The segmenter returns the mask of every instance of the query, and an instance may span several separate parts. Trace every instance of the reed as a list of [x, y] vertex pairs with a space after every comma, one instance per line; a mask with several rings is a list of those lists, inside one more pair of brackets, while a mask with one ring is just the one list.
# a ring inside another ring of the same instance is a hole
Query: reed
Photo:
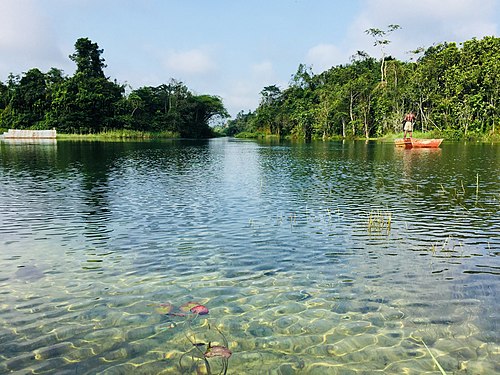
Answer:
[[440, 245], [436, 243], [436, 244], [431, 245], [430, 250], [433, 256], [437, 255], [438, 251], [441, 254], [448, 254], [448, 256], [458, 256], [463, 257], [465, 250], [463, 243], [460, 241], [457, 243], [450, 234], [448, 237], [444, 239], [443, 243]]
[[410, 338], [417, 342], [422, 343], [425, 348], [431, 357], [434, 363], [441, 373], [443, 375], [447, 375], [446, 371], [443, 368], [440, 364], [437, 359], [433, 354], [429, 348], [426, 344], [422, 337], [417, 337], [413, 336], [413, 332], [411, 335], [410, 333]]
[[77, 134], [72, 134], [60, 133], [57, 135], [57, 139], [64, 140], [96, 140], [100, 141], [113, 140], [137, 140], [160, 139], [172, 139], [181, 137], [178, 133], [168, 131], [156, 132], [146, 132], [134, 130], [121, 129], [119, 130], [108, 130], [97, 133]]
[[432, 253], [432, 255], [436, 255], [437, 252], [447, 252], [448, 250], [448, 243], [450, 242], [451, 236], [450, 236], [446, 238], [440, 246], [437, 244], [433, 244], [430, 249]]
[[426, 344], [423, 339], [420, 339], [420, 340], [428, 352], [431, 357], [433, 361], [440, 371], [442, 375], [446, 375], [446, 373], [445, 371], [437, 360], [435, 356], [432, 353]]
[[466, 203], [468, 202], [468, 198], [472, 199], [475, 194], [475, 205], [478, 206], [479, 196], [479, 175], [477, 172], [476, 176], [475, 193], [468, 192], [464, 184], [464, 181], [460, 180], [460, 188], [450, 188], [450, 190], [446, 190], [442, 183], [439, 184], [440, 190], [450, 201], [450, 202], [454, 202], [465, 210], [469, 212], [469, 208], [466, 207]]
[[392, 223], [392, 212], [383, 212], [379, 210], [373, 210], [369, 213], [368, 222], [368, 231], [371, 232], [384, 232], [384, 230], [387, 234], [390, 232]]
[[476, 204], [477, 204], [479, 193], [479, 175], [477, 172], [476, 177]]

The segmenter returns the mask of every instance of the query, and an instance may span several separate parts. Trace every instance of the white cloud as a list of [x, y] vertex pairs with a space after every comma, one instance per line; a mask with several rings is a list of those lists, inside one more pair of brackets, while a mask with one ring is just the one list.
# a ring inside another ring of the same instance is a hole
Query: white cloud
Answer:
[[273, 66], [271, 62], [266, 60], [266, 61], [252, 65], [251, 68], [252, 74], [254, 78], [260, 81], [268, 81], [273, 78], [274, 78], [275, 73], [274, 72]]
[[210, 53], [202, 49], [191, 49], [193, 50], [181, 51], [173, 51], [169, 52], [165, 60], [165, 66], [174, 73], [179, 74], [195, 75], [208, 73], [216, 69], [216, 65], [210, 55]]
[[[480, 38], [487, 35], [493, 35], [497, 34], [498, 26], [495, 17], [496, 0], [484, 0], [479, 3], [475, 0], [365, 0], [362, 8], [363, 10], [351, 27], [349, 45], [357, 46], [356, 50], [365, 50], [374, 56], [380, 56], [380, 50], [373, 46], [373, 39], [365, 33], [365, 29], [372, 28], [386, 29], [389, 24], [398, 24], [403, 28], [395, 31], [387, 37], [392, 43], [386, 47], [387, 53], [402, 59], [408, 58], [407, 51], [420, 47], [428, 47], [436, 43], [449, 42], [461, 42], [475, 37]], [[351, 50], [350, 54], [356, 52]]]
[[258, 88], [255, 85], [248, 81], [238, 81], [240, 82], [233, 83], [228, 91], [228, 95], [224, 95], [224, 102], [228, 110], [233, 117], [241, 110], [247, 111], [248, 110], [253, 110], [257, 107], [258, 103], [259, 97], [258, 93], [262, 90], [262, 87]]
[[260, 93], [265, 86], [276, 85], [282, 89], [287, 86], [287, 82], [281, 82], [278, 78], [273, 64], [268, 59], [248, 66], [246, 74], [241, 74], [239, 80], [231, 80], [225, 83], [226, 91], [221, 95], [228, 110], [233, 117], [241, 110], [245, 111], [249, 110], [253, 110], [258, 106], [260, 99]]
[[306, 61], [308, 65], [312, 65], [313, 69], [316, 73], [329, 69], [333, 66], [337, 65], [343, 62], [343, 54], [336, 45], [326, 44], [320, 44], [313, 47], [307, 52]]
[[[0, 57], [0, 80], [3, 80], [8, 73], [18, 74], [31, 68], [37, 67], [43, 70], [48, 70], [51, 66], [61, 68], [67, 58], [58, 47], [57, 42], [56, 34], [49, 19], [43, 13], [38, 1], [32, 0], [25, 0], [21, 1], [15, 0], [3, 0], [0, 15]], [[15, 66], [20, 69], [16, 71], [11, 71], [11, 66]]]

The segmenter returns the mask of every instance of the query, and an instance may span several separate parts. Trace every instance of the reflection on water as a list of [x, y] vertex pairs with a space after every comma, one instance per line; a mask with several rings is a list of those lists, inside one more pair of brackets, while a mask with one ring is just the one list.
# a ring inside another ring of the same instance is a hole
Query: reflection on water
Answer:
[[[123, 373], [188, 373], [224, 371], [224, 356], [204, 357], [208, 344], [231, 349], [227, 373], [284, 374], [439, 373], [436, 361], [450, 374], [494, 373], [499, 371], [498, 289], [499, 283], [500, 215], [499, 146], [447, 144], [436, 150], [401, 150], [390, 145], [367, 142], [260, 143], [221, 139], [209, 141], [131, 142], [109, 143], [60, 141], [53, 145], [0, 143], [0, 372]], [[209, 307], [209, 315], [166, 312], [165, 306], [179, 306], [194, 301]], [[370, 226], [370, 218], [384, 221], [384, 226]]]

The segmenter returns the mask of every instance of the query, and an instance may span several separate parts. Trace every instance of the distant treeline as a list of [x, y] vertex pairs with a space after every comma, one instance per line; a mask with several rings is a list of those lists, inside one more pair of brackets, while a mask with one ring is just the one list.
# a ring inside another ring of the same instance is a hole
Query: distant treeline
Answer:
[[125, 94], [125, 86], [109, 80], [104, 74], [103, 70], [106, 66], [101, 55], [103, 50], [87, 38], [79, 38], [75, 44], [75, 52], [69, 58], [76, 63], [76, 72], [72, 77], [65, 76], [60, 69], [53, 68], [45, 74], [35, 67], [19, 76], [11, 74], [5, 83], [0, 82], [0, 128], [33, 129], [55, 129], [59, 132], [84, 134], [123, 129], [174, 134], [181, 137], [207, 137], [212, 135], [212, 129], [208, 124], [218, 117], [224, 118], [228, 116], [221, 99], [217, 96], [192, 94], [183, 83], [174, 80], [156, 87], [142, 87]]
[[401, 131], [401, 121], [406, 111], [414, 110], [417, 115], [417, 129], [432, 132], [454, 139], [497, 134], [500, 120], [500, 38], [486, 37], [481, 40], [473, 39], [460, 44], [445, 43], [411, 52], [418, 58], [415, 62], [403, 62], [383, 55], [378, 61], [361, 50], [354, 56], [349, 64], [337, 66], [315, 76], [309, 67], [300, 65], [287, 88], [283, 90], [276, 86], [265, 87], [261, 92], [261, 100], [257, 109], [248, 113], [240, 112], [234, 120], [229, 121], [225, 130], [228, 136], [246, 132], [305, 138], [326, 137], [364, 137], [381, 136]]

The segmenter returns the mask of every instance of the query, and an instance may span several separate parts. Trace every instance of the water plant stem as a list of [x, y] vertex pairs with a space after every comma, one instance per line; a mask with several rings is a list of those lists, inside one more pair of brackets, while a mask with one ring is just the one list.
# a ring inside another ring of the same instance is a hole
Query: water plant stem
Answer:
[[392, 214], [389, 212], [381, 212], [380, 210], [374, 211], [373, 210], [369, 213], [368, 222], [368, 232], [376, 231], [380, 232], [384, 230], [388, 233], [390, 232], [392, 220]]
[[410, 334], [410, 338], [418, 342], [422, 343], [431, 357], [434, 363], [438, 368], [442, 375], [447, 375], [445, 371], [439, 363], [436, 358], [432, 353], [429, 348], [421, 337], [416, 337], [412, 335], [414, 334]]
[[477, 203], [479, 192], [479, 175], [477, 172], [476, 177], [476, 203]]
[[446, 375], [446, 373], [445, 371], [439, 363], [426, 344], [423, 339], [420, 339], [420, 340], [430, 355], [436, 365], [440, 371], [442, 375]]

